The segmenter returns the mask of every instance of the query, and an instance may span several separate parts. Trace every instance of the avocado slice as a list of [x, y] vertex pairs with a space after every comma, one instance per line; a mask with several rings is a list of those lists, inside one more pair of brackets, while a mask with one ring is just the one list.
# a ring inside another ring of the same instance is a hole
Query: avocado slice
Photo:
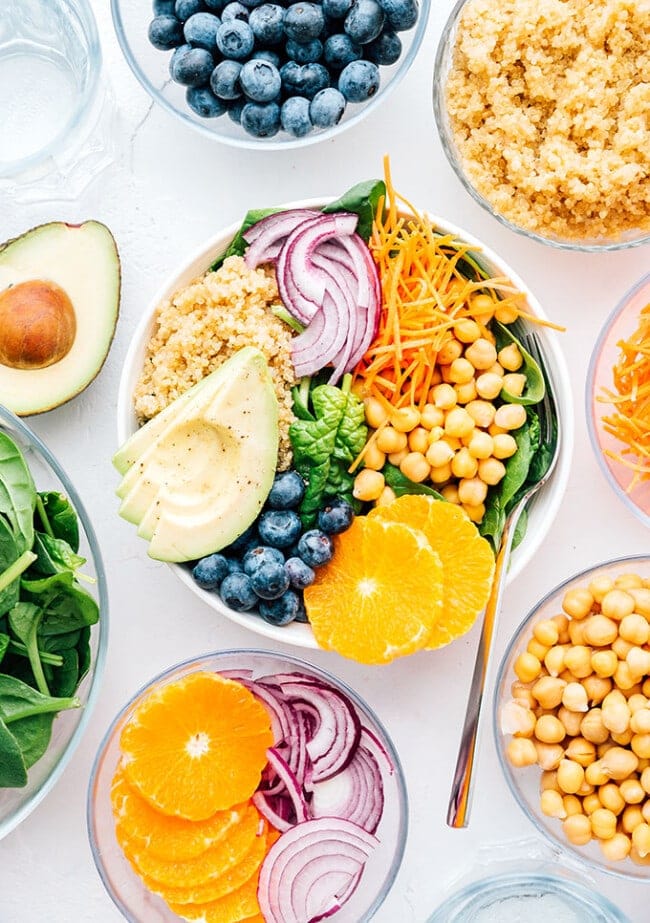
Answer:
[[0, 246], [0, 401], [19, 416], [45, 412], [66, 402], [84, 390], [98, 374], [109, 351], [118, 318], [121, 282], [120, 262], [115, 240], [107, 227], [96, 220], [76, 225], [58, 222], [41, 225]]
[[277, 463], [278, 441], [278, 406], [274, 387], [264, 355], [257, 349], [245, 347], [207, 378], [189, 401], [179, 398], [170, 407], [176, 407], [176, 414], [168, 414], [166, 427], [151, 427], [142, 452], [125, 475], [120, 490], [124, 497], [119, 514], [138, 525], [138, 534], [149, 541], [149, 556], [163, 561], [180, 562], [199, 558], [225, 547], [243, 533], [259, 514], [272, 485]]

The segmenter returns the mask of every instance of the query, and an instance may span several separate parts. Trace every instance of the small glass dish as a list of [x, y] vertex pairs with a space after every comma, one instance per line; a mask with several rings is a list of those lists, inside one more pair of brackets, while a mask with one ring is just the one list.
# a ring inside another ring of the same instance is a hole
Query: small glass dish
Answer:
[[575, 923], [629, 923], [628, 919], [607, 899], [574, 879], [545, 874], [523, 873], [509, 873], [483, 878], [456, 892], [428, 918], [427, 923], [487, 923], [525, 920], [529, 923], [537, 923], [561, 912], [561, 919]]
[[616, 494], [643, 524], [650, 527], [650, 466], [648, 479], [637, 483], [631, 488], [633, 473], [631, 469], [609, 453], [619, 454], [622, 444], [606, 431], [602, 419], [613, 411], [613, 406], [606, 401], [600, 399], [605, 389], [613, 390], [612, 370], [619, 356], [619, 341], [628, 339], [638, 327], [641, 310], [650, 303], [650, 272], [627, 292], [605, 322], [595, 345], [590, 361], [585, 389], [586, 417], [590, 439], [599, 465]]
[[266, 650], [242, 649], [210, 653], [175, 665], [143, 686], [118, 714], [109, 728], [99, 748], [91, 775], [88, 793], [87, 816], [90, 843], [96, 867], [111, 898], [129, 923], [176, 923], [179, 919], [159, 897], [150, 892], [132, 869], [116, 839], [110, 793], [112, 780], [120, 758], [119, 742], [121, 731], [141, 701], [157, 687], [197, 671], [252, 671], [252, 679], [269, 674], [301, 673], [341, 691], [355, 706], [364, 724], [375, 734], [394, 768], [392, 774], [383, 773], [385, 803], [382, 817], [376, 832], [380, 845], [371, 855], [356, 890], [337, 912], [327, 918], [334, 923], [364, 923], [372, 918], [388, 894], [402, 861], [408, 827], [408, 799], [402, 767], [391, 740], [379, 719], [359, 695], [335, 676], [298, 658]]
[[378, 91], [368, 102], [361, 104], [348, 104], [340, 122], [330, 128], [312, 131], [303, 137], [297, 138], [283, 131], [270, 138], [256, 138], [246, 133], [244, 129], [225, 114], [217, 118], [202, 118], [189, 108], [185, 99], [186, 88], [170, 80], [169, 69], [170, 52], [158, 51], [148, 40], [148, 27], [153, 15], [149, 0], [135, 3], [130, 0], [111, 0], [114, 27], [123, 53], [135, 76], [154, 101], [175, 117], [210, 138], [237, 147], [272, 150], [302, 147], [330, 139], [358, 123], [377, 108], [396, 87], [412, 65], [425, 33], [431, 0], [419, 0], [419, 14], [417, 22], [411, 30], [398, 33], [402, 44], [402, 52], [396, 64], [380, 67], [381, 83]]
[[460, 19], [467, 0], [458, 0], [443, 29], [435, 57], [433, 85], [433, 111], [443, 150], [456, 175], [465, 189], [479, 205], [506, 227], [528, 238], [555, 248], [588, 252], [596, 252], [625, 249], [642, 245], [650, 241], [650, 230], [632, 229], [613, 239], [601, 238], [566, 238], [537, 232], [517, 224], [505, 217], [478, 191], [463, 166], [463, 159], [454, 138], [447, 108], [446, 97], [447, 79], [452, 66], [454, 51]]
[[574, 846], [564, 837], [561, 820], [543, 815], [540, 805], [540, 784], [541, 770], [538, 765], [521, 768], [512, 766], [505, 751], [512, 736], [504, 729], [504, 707], [512, 700], [511, 684], [518, 679], [513, 669], [517, 657], [526, 650], [535, 624], [562, 612], [562, 599], [567, 591], [586, 586], [597, 577], [615, 578], [625, 574], [635, 574], [650, 582], [650, 554], [617, 558], [577, 573], [554, 588], [534, 606], [516, 630], [499, 666], [493, 702], [493, 729], [499, 761], [509, 788], [520, 807], [539, 832], [557, 848], [593, 870], [609, 873], [625, 879], [650, 882], [650, 865], [640, 865], [627, 858], [621, 861], [608, 861], [594, 838], [585, 846]]
[[71, 758], [84, 732], [99, 692], [104, 666], [108, 641], [108, 596], [106, 579], [98, 542], [87, 513], [75, 489], [60, 464], [45, 445], [25, 423], [0, 405], [0, 429], [18, 443], [33, 476], [37, 489], [59, 491], [69, 498], [78, 516], [80, 529], [80, 552], [87, 560], [83, 567], [84, 574], [95, 579], [95, 583], [86, 587], [96, 598], [100, 609], [100, 621], [92, 628], [90, 642], [92, 657], [90, 669], [76, 692], [83, 706], [60, 713], [55, 719], [50, 744], [42, 758], [29, 770], [27, 787], [0, 789], [0, 840], [9, 833], [30, 814], [55, 785]]

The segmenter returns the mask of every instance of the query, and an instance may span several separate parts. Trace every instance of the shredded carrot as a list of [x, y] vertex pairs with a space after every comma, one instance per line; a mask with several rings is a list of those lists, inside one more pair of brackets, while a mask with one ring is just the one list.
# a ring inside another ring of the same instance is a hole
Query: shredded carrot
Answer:
[[605, 454], [632, 470], [632, 479], [626, 491], [630, 492], [639, 483], [650, 479], [650, 302], [640, 312], [638, 327], [629, 338], [618, 342], [619, 356], [612, 370], [615, 392], [605, 389], [597, 399], [613, 406], [613, 412], [602, 418], [603, 429], [623, 445], [619, 453], [606, 449]]
[[[388, 158], [384, 158], [384, 166], [387, 197], [378, 203], [369, 246], [380, 275], [382, 302], [378, 332], [354, 373], [355, 390], [363, 396], [372, 396], [394, 409], [410, 404], [421, 409], [427, 401], [440, 350], [453, 336], [454, 325], [462, 318], [474, 318], [485, 333], [488, 316], [508, 318], [508, 324], [518, 317], [544, 324], [526, 310], [525, 296], [506, 278], [485, 279], [479, 269], [474, 267], [475, 258], [470, 246], [455, 239], [453, 235], [440, 233], [426, 216], [422, 215], [393, 188]], [[479, 308], [474, 297], [478, 293], [489, 296], [495, 304], [486, 317], [485, 298]], [[400, 203], [406, 207], [406, 212], [398, 210]]]

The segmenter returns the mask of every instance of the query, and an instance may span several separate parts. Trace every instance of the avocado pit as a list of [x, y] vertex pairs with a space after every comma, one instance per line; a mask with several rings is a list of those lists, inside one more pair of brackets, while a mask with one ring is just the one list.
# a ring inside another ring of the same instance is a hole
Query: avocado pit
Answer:
[[0, 293], [0, 363], [11, 368], [33, 370], [44, 368], [57, 363], [67, 355], [75, 340], [77, 326], [74, 308], [68, 294], [56, 283], [44, 280], [30, 280], [9, 287]]

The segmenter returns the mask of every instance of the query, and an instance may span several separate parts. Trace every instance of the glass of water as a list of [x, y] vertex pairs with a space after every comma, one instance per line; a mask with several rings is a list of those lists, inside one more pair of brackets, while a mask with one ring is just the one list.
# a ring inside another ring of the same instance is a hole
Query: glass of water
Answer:
[[96, 121], [101, 87], [101, 53], [95, 20], [88, 0], [13, 0], [3, 5], [0, 26], [0, 184], [36, 179], [53, 170], [62, 171], [65, 158], [73, 155], [78, 160], [78, 148], [83, 144]]

